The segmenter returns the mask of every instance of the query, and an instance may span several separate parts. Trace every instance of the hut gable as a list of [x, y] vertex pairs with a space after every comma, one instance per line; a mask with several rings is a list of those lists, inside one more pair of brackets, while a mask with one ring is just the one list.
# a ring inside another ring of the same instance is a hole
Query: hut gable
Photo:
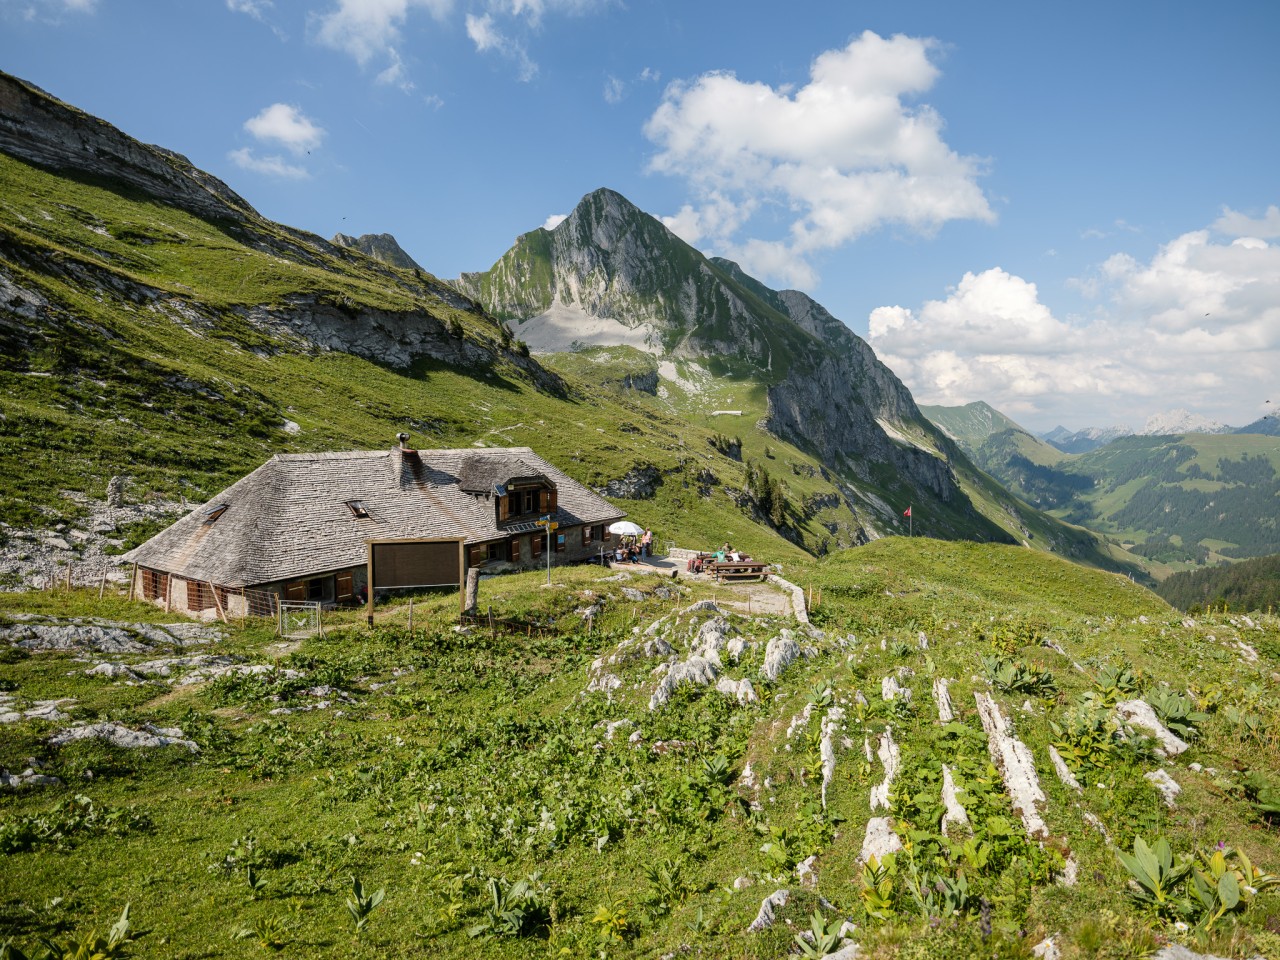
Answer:
[[[246, 587], [329, 572], [364, 564], [369, 540], [456, 538], [467, 544], [484, 543], [536, 528], [524, 499], [515, 505], [510, 491], [531, 488], [547, 491], [550, 498], [536, 500], [539, 507], [548, 506], [561, 527], [609, 523], [624, 516], [623, 512], [551, 466], [527, 448], [424, 450], [393, 449], [381, 451], [278, 455], [122, 558], [144, 567], [226, 587]], [[507, 510], [499, 517], [499, 501], [506, 500]]]
[[462, 462], [458, 485], [466, 493], [503, 495], [510, 487], [520, 484], [554, 486], [545, 474], [518, 456], [501, 457], [469, 456]]

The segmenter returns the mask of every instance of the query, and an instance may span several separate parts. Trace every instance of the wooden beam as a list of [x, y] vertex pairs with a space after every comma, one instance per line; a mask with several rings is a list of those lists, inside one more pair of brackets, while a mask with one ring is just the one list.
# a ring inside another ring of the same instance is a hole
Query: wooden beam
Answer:
[[227, 617], [220, 600], [217, 590], [212, 581], [205, 581], [208, 585], [212, 592], [216, 609], [223, 623], [228, 623]]

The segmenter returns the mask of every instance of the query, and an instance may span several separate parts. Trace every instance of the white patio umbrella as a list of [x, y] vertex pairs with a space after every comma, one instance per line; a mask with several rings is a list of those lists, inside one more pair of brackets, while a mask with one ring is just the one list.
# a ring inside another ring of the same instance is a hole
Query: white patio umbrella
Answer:
[[623, 536], [639, 536], [644, 533], [644, 529], [633, 522], [625, 520], [621, 520], [611, 524], [608, 528], [609, 532], [615, 534]]

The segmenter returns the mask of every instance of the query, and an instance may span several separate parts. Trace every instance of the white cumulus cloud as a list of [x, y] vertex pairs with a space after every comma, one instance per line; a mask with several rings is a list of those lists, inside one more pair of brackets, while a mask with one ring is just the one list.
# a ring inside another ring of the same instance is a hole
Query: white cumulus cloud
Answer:
[[1150, 416], [1177, 406], [1238, 426], [1256, 419], [1262, 396], [1273, 388], [1280, 361], [1280, 246], [1255, 236], [1216, 239], [1210, 229], [1186, 233], [1163, 245], [1147, 263], [1122, 252], [1109, 258], [1081, 285], [1096, 291], [1103, 305], [1090, 318], [1058, 317], [1042, 301], [1035, 284], [997, 268], [965, 275], [945, 299], [927, 301], [918, 308], [886, 306], [875, 309], [869, 317], [869, 342], [923, 404], [956, 405], [982, 399], [1033, 429], [1063, 423], [1075, 429], [1127, 421], [1136, 426]]
[[270, 176], [292, 179], [305, 179], [310, 175], [304, 167], [289, 162], [280, 155], [257, 156], [251, 149], [246, 147], [230, 152], [229, 157], [235, 164], [243, 169]]
[[441, 21], [453, 10], [453, 0], [337, 0], [336, 5], [326, 13], [314, 15], [315, 38], [322, 44], [349, 54], [363, 67], [375, 58], [387, 58], [396, 64], [394, 49], [400, 45], [404, 26], [412, 11], [420, 10]]
[[567, 218], [567, 215], [561, 214], [556, 214], [554, 215], [550, 215], [543, 223], [542, 228], [548, 230], [552, 230]]
[[[955, 153], [942, 139], [943, 120], [934, 109], [913, 99], [931, 88], [940, 74], [930, 57], [937, 50], [933, 40], [896, 35], [887, 39], [867, 30], [843, 48], [823, 53], [812, 63], [808, 83], [796, 88], [743, 80], [731, 73], [715, 72], [669, 86], [643, 131], [658, 148], [650, 169], [686, 179], [696, 198], [691, 210], [727, 200], [741, 209], [764, 203], [795, 212], [786, 237], [739, 239], [734, 232], [710, 237], [720, 246], [761, 253], [772, 263], [789, 263], [795, 273], [812, 253], [837, 247], [889, 223], [927, 234], [953, 219], [994, 220], [994, 214], [978, 182], [984, 162]], [[748, 270], [773, 277], [757, 263], [744, 263]], [[698, 219], [687, 212], [673, 219], [688, 223]]]
[[1255, 237], [1271, 239], [1280, 238], [1280, 206], [1270, 205], [1261, 218], [1250, 218], [1246, 214], [1224, 207], [1222, 216], [1214, 223], [1214, 230], [1235, 237]]
[[466, 32], [475, 45], [478, 53], [494, 52], [516, 64], [519, 79], [524, 82], [530, 81], [538, 74], [538, 65], [530, 59], [523, 43], [505, 34], [498, 26], [493, 15], [487, 13], [479, 16], [468, 14], [465, 19]]
[[298, 106], [281, 103], [276, 103], [264, 108], [261, 112], [244, 123], [244, 129], [259, 140], [274, 143], [284, 147], [296, 155], [300, 155], [319, 146], [326, 132], [304, 115]]

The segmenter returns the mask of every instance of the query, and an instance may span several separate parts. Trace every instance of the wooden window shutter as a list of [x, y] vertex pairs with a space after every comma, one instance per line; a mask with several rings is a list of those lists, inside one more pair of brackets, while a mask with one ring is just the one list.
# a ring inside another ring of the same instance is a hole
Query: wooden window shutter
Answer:
[[548, 513], [555, 513], [558, 508], [558, 491], [553, 487], [549, 492], [548, 501]]
[[508, 519], [510, 506], [510, 501], [509, 496], [502, 496], [497, 498], [498, 522], [504, 522]]
[[536, 558], [541, 556], [544, 550], [545, 539], [545, 535], [539, 534], [531, 537], [531, 550], [532, 556]]
[[545, 489], [541, 489], [539, 492], [539, 512], [546, 514], [550, 505], [549, 492]]
[[590, 526], [584, 526], [581, 528], [582, 542], [583, 547], [591, 544], [592, 540], [592, 531]]
[[338, 573], [335, 578], [335, 599], [340, 600], [350, 600], [354, 595], [353, 581], [354, 577], [351, 571]]
[[286, 585], [286, 601], [291, 602], [299, 602], [307, 600], [308, 581], [296, 581]]
[[484, 563], [487, 559], [487, 548], [483, 543], [476, 545], [472, 545], [469, 549], [469, 566], [477, 566]]
[[511, 539], [509, 543], [510, 547], [510, 560], [513, 562], [519, 562], [521, 559], [521, 544], [519, 536]]

